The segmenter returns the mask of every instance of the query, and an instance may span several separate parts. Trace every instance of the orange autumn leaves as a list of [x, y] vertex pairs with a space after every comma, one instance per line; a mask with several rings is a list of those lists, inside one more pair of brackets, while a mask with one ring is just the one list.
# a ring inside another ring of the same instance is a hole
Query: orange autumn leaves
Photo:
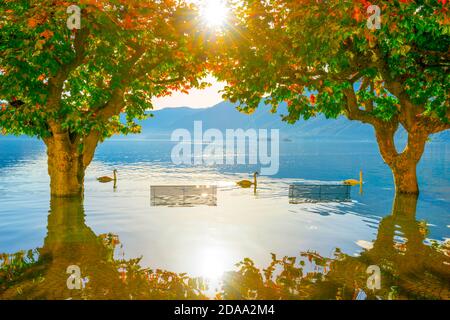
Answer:
[[[48, 22], [49, 17], [53, 16], [58, 10], [60, 10], [65, 13], [68, 7], [74, 3], [63, 1], [52, 1], [44, 0], [38, 5], [32, 6], [30, 10], [31, 17], [28, 18], [27, 23], [28, 27], [35, 28]], [[48, 8], [52, 8], [52, 10], [48, 10]]]
[[27, 23], [28, 27], [33, 28], [35, 28], [40, 25], [44, 24], [47, 20], [48, 19], [47, 14], [46, 12], [37, 12], [31, 17], [27, 20]]
[[36, 18], [32, 17], [33, 18], [28, 19], [28, 23], [27, 23], [30, 28], [35, 28], [39, 23], [39, 22]]
[[40, 34], [40, 36], [47, 40], [48, 40], [55, 34], [50, 30], [46, 30]]
[[[54, 35], [54, 32], [50, 30], [46, 29], [48, 30], [45, 30], [39, 34], [40, 39], [37, 41], [36, 46], [38, 48], [42, 48], [47, 41], [51, 39]], [[47, 77], [45, 74], [40, 74], [37, 78], [38, 81], [45, 82], [45, 81]], [[30, 24], [30, 19], [29, 22]]]
[[[376, 5], [380, 6], [381, 10], [384, 11], [387, 7], [386, 3], [382, 5], [379, 1], [377, 3], [365, 0], [353, 0], [354, 4], [353, 11], [351, 15], [352, 18], [358, 23], [363, 21], [368, 18], [366, 13], [368, 8], [372, 5]], [[446, 0], [436, 0], [437, 2], [438, 3], [442, 5], [442, 12], [447, 12], [448, 8], [445, 7], [448, 1]], [[408, 4], [412, 3], [413, 0], [400, 0], [398, 1], [404, 4]], [[448, 17], [444, 20], [448, 23]]]

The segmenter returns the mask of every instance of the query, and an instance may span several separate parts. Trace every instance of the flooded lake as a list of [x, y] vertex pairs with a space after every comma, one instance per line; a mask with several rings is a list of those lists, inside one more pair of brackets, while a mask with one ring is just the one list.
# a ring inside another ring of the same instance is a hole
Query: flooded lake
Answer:
[[[450, 299], [450, 174], [450, 144], [430, 143], [418, 169], [421, 191], [419, 199], [395, 196], [391, 173], [380, 157], [376, 144], [371, 142], [301, 141], [283, 142], [280, 147], [280, 171], [276, 176], [259, 176], [257, 190], [238, 188], [236, 182], [243, 179], [252, 179], [251, 173], [260, 169], [254, 166], [174, 166], [170, 159], [171, 142], [159, 140], [128, 141], [112, 140], [101, 145], [86, 174], [84, 199], [50, 199], [45, 149], [42, 143], [34, 140], [2, 139], [0, 143], [0, 281], [0, 299], [41, 298], [45, 299], [90, 298], [150, 299], [193, 298], [350, 299], [366, 284], [368, 266], [375, 265], [381, 268], [381, 288], [367, 294], [374, 298], [417, 299], [421, 298]], [[364, 188], [352, 187], [347, 199], [322, 201], [314, 198], [298, 201], [289, 196], [290, 186], [339, 184], [345, 179], [358, 178], [359, 170], [363, 170]], [[67, 266], [79, 266], [84, 290], [69, 290], [66, 285]], [[111, 175], [114, 168], [118, 171], [117, 188], [95, 181], [98, 176]]]

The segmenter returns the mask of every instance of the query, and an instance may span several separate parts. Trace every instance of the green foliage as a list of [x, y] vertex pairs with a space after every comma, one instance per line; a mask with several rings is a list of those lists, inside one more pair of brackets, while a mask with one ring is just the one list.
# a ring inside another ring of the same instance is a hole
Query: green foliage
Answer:
[[14, 254], [0, 254], [0, 292], [13, 285], [19, 281], [22, 277], [28, 273], [29, 269], [38, 265], [38, 260], [37, 258], [39, 254], [38, 250], [29, 250], [27, 251], [20, 251]]
[[[85, 136], [96, 130], [104, 138], [116, 133], [132, 133], [140, 131], [134, 120], [148, 117], [147, 111], [152, 108], [152, 98], [169, 94], [173, 91], [206, 86], [198, 80], [205, 75], [204, 68], [203, 38], [195, 28], [196, 18], [194, 7], [181, 1], [123, 1], [119, 0], [103, 1], [77, 1], [73, 3], [36, 0], [0, 0], [0, 127], [4, 134], [25, 134], [42, 138], [52, 135], [50, 123], [54, 121], [72, 135]], [[66, 23], [68, 18], [67, 7], [76, 3], [81, 9], [81, 30], [68, 30]], [[126, 113], [126, 120], [118, 118], [120, 113]]]
[[[358, 99], [358, 107], [365, 112], [365, 116], [386, 121], [407, 112], [450, 124], [449, 106], [450, 78], [450, 27], [447, 2], [438, 0], [374, 1], [381, 9], [381, 29], [371, 31], [367, 26], [367, 20], [370, 14], [366, 14], [369, 1], [359, 0], [317, 1], [310, 0], [300, 1], [290, 0], [258, 1], [234, 1], [236, 16], [231, 24], [230, 33], [220, 39], [223, 52], [215, 52], [216, 63], [215, 74], [220, 80], [228, 81], [224, 96], [232, 101], [240, 101], [242, 111], [251, 112], [263, 100], [275, 108], [282, 102], [287, 102], [289, 113], [284, 119], [292, 124], [301, 118], [307, 119], [320, 113], [328, 117], [336, 117], [342, 114], [349, 115], [348, 102], [345, 90], [353, 87]], [[406, 98], [415, 106], [417, 110], [409, 110], [400, 100]], [[399, 83], [402, 93], [395, 92], [392, 84]]]

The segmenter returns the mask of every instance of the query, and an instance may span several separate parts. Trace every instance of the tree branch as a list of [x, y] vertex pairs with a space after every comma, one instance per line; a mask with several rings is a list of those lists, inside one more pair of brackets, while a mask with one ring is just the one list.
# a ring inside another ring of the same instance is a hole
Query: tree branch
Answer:
[[379, 124], [380, 120], [368, 112], [360, 109], [355, 92], [353, 86], [353, 82], [350, 88], [344, 89], [343, 92], [345, 96], [347, 104], [345, 110], [346, 116], [351, 120], [356, 120], [374, 125], [374, 126]]
[[388, 122], [386, 123], [380, 123], [374, 126], [375, 130], [376, 138], [378, 143], [379, 149], [383, 159], [387, 164], [391, 166], [395, 161], [399, 155], [395, 146], [395, 139], [394, 139], [396, 131], [398, 130], [399, 124], [398, 122]]
[[90, 33], [89, 29], [85, 28], [77, 33], [74, 43], [75, 55], [74, 59], [70, 62], [66, 64], [61, 66], [61, 67], [54, 77], [49, 77], [48, 85], [49, 95], [47, 106], [50, 110], [58, 110], [61, 98], [64, 83], [67, 79], [71, 72], [81, 65], [86, 55], [86, 41]]
[[94, 130], [88, 136], [84, 138], [82, 142], [83, 144], [83, 164], [84, 168], [87, 168], [91, 162], [94, 156], [95, 151], [98, 143], [100, 139], [100, 134], [98, 131]]
[[[81, 65], [86, 55], [86, 41], [90, 33], [89, 29], [85, 28], [78, 32], [74, 42], [75, 54], [75, 58], [70, 62], [61, 66], [61, 67], [54, 77], [49, 77], [48, 84], [48, 98], [46, 107], [50, 111], [59, 111], [64, 84], [71, 72]], [[59, 123], [53, 119], [49, 119], [48, 124], [52, 133], [55, 134], [63, 134], [64, 131]]]
[[98, 118], [99, 118], [105, 121], [114, 115], [119, 114], [121, 109], [124, 102], [124, 94], [129, 83], [136, 79], [132, 76], [134, 75], [133, 70], [138, 62], [142, 57], [145, 53], [145, 49], [141, 46], [124, 65], [122, 69], [116, 76], [120, 81], [120, 85], [113, 90], [110, 100], [103, 105], [103, 106], [99, 108]]
[[450, 117], [447, 122], [443, 122], [442, 120], [434, 118], [427, 116], [422, 116], [416, 121], [418, 122], [418, 126], [428, 133], [429, 134], [435, 134], [450, 129]]

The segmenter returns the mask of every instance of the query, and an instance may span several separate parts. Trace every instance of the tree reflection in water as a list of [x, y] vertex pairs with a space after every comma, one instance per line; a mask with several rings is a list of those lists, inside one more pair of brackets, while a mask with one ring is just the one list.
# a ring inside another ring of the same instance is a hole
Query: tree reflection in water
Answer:
[[[258, 269], [252, 260], [248, 258], [237, 264], [237, 270], [225, 273], [222, 279], [222, 286], [214, 298], [219, 299], [354, 299], [357, 291], [362, 288], [371, 299], [450, 299], [450, 243], [433, 243], [429, 245], [424, 243], [427, 233], [426, 223], [415, 220], [417, 200], [415, 196], [397, 195], [394, 201], [392, 213], [381, 221], [376, 239], [371, 248], [366, 249], [358, 256], [350, 256], [337, 249], [333, 258], [323, 257], [314, 252], [301, 252], [299, 257], [278, 257], [272, 253], [272, 263], [265, 269]], [[48, 221], [48, 232], [42, 248], [14, 254], [0, 254], [0, 299], [208, 299], [207, 286], [201, 278], [189, 278], [186, 274], [140, 267], [140, 259], [117, 259], [115, 252], [119, 244], [119, 238], [112, 234], [97, 235], [86, 225], [82, 199], [70, 199], [52, 198]], [[82, 290], [69, 290], [66, 283], [68, 276], [66, 270], [69, 265], [79, 265], [83, 277], [87, 277], [88, 281]], [[381, 289], [373, 291], [366, 289], [367, 267], [374, 264], [381, 268]]]
[[[2, 255], [0, 263], [0, 298], [5, 299], [157, 299], [204, 299], [202, 283], [185, 275], [159, 270], [152, 270], [143, 268], [139, 265], [140, 259], [114, 259], [114, 252], [118, 243], [118, 238], [111, 234], [96, 236], [92, 230], [86, 225], [82, 198], [52, 198], [48, 220], [48, 232], [42, 248], [27, 253], [23, 252], [12, 255]], [[80, 266], [82, 278], [86, 276], [89, 280], [83, 290], [69, 290], [67, 286], [67, 279], [70, 275], [65, 272], [70, 265]]]
[[[354, 299], [359, 289], [364, 289], [369, 299], [450, 299], [450, 242], [428, 245], [424, 243], [427, 233], [426, 223], [415, 220], [417, 201], [417, 196], [397, 195], [393, 205], [392, 214], [384, 218], [379, 225], [378, 234], [372, 248], [365, 250], [357, 257], [348, 255], [337, 249], [333, 258], [323, 257], [314, 252], [302, 252], [298, 261], [293, 257], [278, 258], [272, 254], [273, 263], [267, 268], [261, 271], [256, 268], [251, 260], [247, 259], [239, 264], [240, 270], [225, 274], [223, 292], [221, 297], [225, 299]], [[367, 268], [372, 265], [378, 265], [381, 270], [381, 289], [372, 292], [366, 288], [368, 279]], [[307, 263], [313, 266], [313, 271], [305, 272]]]

